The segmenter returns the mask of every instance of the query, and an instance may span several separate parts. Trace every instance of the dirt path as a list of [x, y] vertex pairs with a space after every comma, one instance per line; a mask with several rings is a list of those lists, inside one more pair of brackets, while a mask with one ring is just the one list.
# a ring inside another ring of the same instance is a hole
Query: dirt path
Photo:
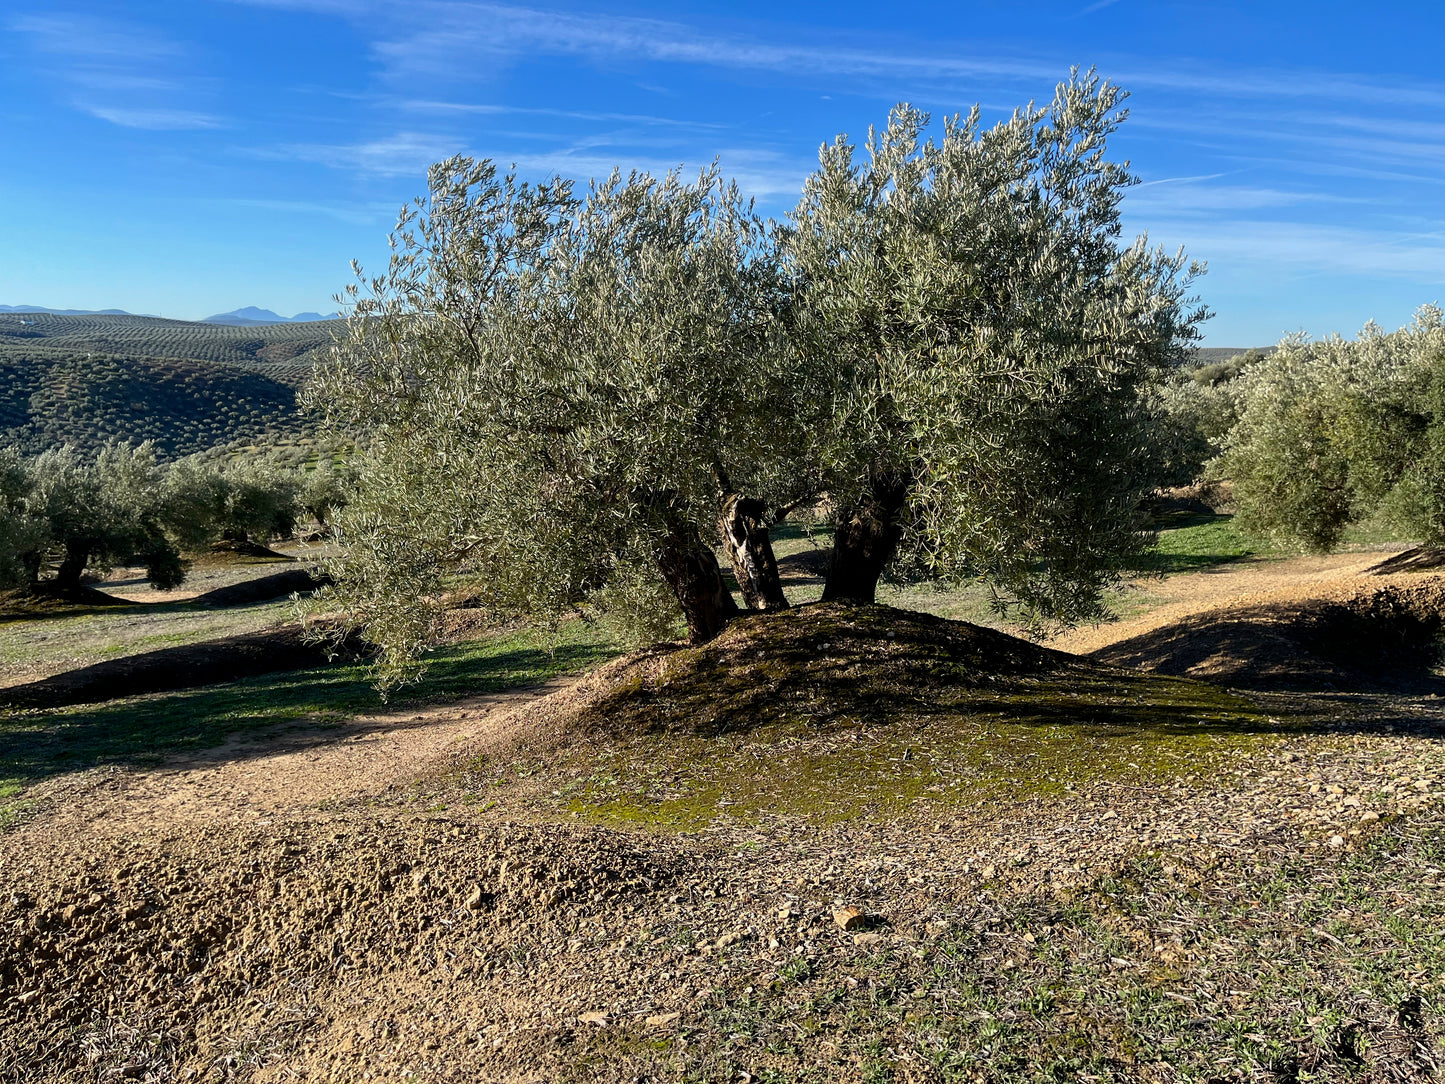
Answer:
[[1051, 647], [1081, 655], [1176, 622], [1199, 612], [1228, 604], [1270, 601], [1294, 601], [1317, 596], [1320, 591], [1340, 586], [1380, 562], [1387, 554], [1373, 552], [1302, 556], [1283, 560], [1251, 558], [1199, 572], [1171, 576], [1162, 580], [1139, 580], [1134, 586], [1155, 599], [1164, 600], [1143, 614], [1108, 624], [1079, 627], [1048, 642]]
[[398, 798], [412, 791], [419, 768], [444, 763], [449, 756], [486, 741], [501, 720], [530, 702], [552, 694], [570, 683], [562, 678], [530, 688], [489, 695], [423, 711], [377, 713], [326, 726], [284, 728], [276, 733], [235, 737], [222, 746], [153, 769], [98, 771], [59, 779], [35, 788], [31, 795], [51, 810], [20, 830], [24, 835], [64, 839], [126, 834], [163, 835], [183, 825], [264, 823], [270, 817], [320, 811], [330, 804], [361, 797]]

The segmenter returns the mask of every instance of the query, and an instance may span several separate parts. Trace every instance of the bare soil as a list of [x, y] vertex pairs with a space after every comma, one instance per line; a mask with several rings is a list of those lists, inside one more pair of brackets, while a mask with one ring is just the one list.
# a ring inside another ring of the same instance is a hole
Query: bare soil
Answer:
[[[90, 772], [45, 783], [44, 810], [0, 841], [0, 1081], [236, 1081], [1035, 1080], [1044, 1066], [1059, 1079], [1167, 1082], [1195, 1079], [1432, 1081], [1445, 1058], [1445, 969], [1437, 935], [1445, 904], [1440, 809], [1445, 783], [1440, 702], [1428, 693], [1252, 693], [1253, 710], [1281, 724], [1275, 732], [1180, 745], [1168, 774], [1099, 776], [1071, 789], [1042, 789], [1021, 776], [969, 803], [926, 792], [889, 816], [733, 815], [720, 808], [702, 831], [638, 830], [590, 802], [579, 764], [620, 765], [616, 751], [685, 708], [701, 675], [760, 665], [742, 635], [730, 654], [624, 660], [579, 683], [287, 731], [146, 771]], [[1225, 604], [1246, 609], [1352, 596], [1375, 555], [1240, 564], [1149, 585], [1170, 601], [1147, 617], [1075, 633], [1050, 647], [1081, 653], [1150, 634]], [[768, 745], [697, 704], [686, 729], [718, 758], [755, 759], [759, 776], [770, 771]], [[833, 751], [869, 740], [904, 767], [919, 740], [836, 709], [823, 729]], [[1014, 676], [1079, 665], [1045, 650], [987, 639], [972, 646], [979, 664], [1015, 653]], [[778, 676], [773, 698], [733, 703], [732, 720], [806, 705], [800, 663]], [[939, 664], [963, 665], [945, 626], [934, 638]], [[931, 706], [942, 684], [914, 674], [920, 709]]]

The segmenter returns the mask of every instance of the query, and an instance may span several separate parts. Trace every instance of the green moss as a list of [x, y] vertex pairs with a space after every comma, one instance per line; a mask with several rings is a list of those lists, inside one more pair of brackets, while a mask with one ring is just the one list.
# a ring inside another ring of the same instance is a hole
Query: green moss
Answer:
[[582, 721], [610, 739], [573, 754], [562, 770], [571, 779], [558, 793], [574, 816], [604, 823], [638, 824], [676, 830], [696, 829], [721, 818], [750, 822], [781, 815], [826, 822], [893, 818], [923, 804], [939, 810], [1055, 796], [1100, 785], [1149, 786], [1184, 775], [1213, 771], [1231, 754], [1270, 740], [1283, 729], [1248, 701], [1203, 683], [1088, 665], [997, 633], [880, 607], [844, 608], [821, 606], [760, 619], [704, 648], [678, 652], [647, 669], [639, 667], [591, 708]]

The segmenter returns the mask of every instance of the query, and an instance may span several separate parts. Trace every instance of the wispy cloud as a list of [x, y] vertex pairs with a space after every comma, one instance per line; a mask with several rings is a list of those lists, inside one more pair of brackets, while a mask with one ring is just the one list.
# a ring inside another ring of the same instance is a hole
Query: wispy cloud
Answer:
[[[675, 21], [606, 14], [587, 14], [464, 0], [416, 0], [403, 6], [371, 0], [234, 0], [239, 3], [339, 14], [376, 29], [373, 50], [394, 78], [475, 76], [479, 57], [502, 59], [540, 55], [642, 60], [750, 70], [767, 70], [790, 76], [878, 79], [893, 87], [910, 81], [941, 92], [948, 86], [972, 96], [980, 79], [1001, 79], [1034, 84], [1057, 81], [1069, 61], [1034, 54], [994, 52], [987, 55], [943, 50], [934, 42], [928, 50], [894, 51], [830, 41], [819, 33], [814, 40], [780, 42], [738, 34], [707, 33]], [[1257, 68], [1231, 70], [1178, 57], [1105, 57], [1112, 75], [1125, 86], [1209, 93], [1220, 98], [1361, 102], [1445, 107], [1445, 83], [1412, 83], [1354, 76], [1348, 73]]]
[[1084, 15], [1090, 14], [1109, 7], [1118, 2], [1118, 0], [1097, 0], [1084, 8], [1079, 14]]
[[72, 105], [80, 111], [123, 127], [156, 130], [206, 129], [224, 126], [220, 118], [193, 107], [205, 81], [188, 75], [187, 50], [180, 44], [153, 29], [131, 25], [114, 19], [71, 13], [24, 15], [9, 20], [8, 28], [31, 46], [46, 72], [67, 89]]
[[368, 226], [394, 218], [398, 208], [390, 204], [374, 203], [336, 203], [265, 199], [248, 199], [243, 198], [213, 202], [221, 206], [244, 207], [310, 217], [324, 217], [348, 224]]
[[78, 102], [77, 106], [91, 115], [122, 127], [158, 131], [197, 130], [222, 127], [222, 123], [216, 116], [188, 110], [131, 108], [116, 108]]
[[1192, 254], [1213, 263], [1228, 260], [1250, 265], [1287, 267], [1298, 270], [1408, 279], [1433, 284], [1445, 284], [1445, 234], [1375, 231], [1351, 227], [1276, 221], [1189, 220], [1157, 220], [1150, 223], [1152, 234], [1184, 242]]
[[312, 143], [290, 144], [254, 151], [257, 156], [309, 162], [376, 176], [424, 175], [431, 164], [466, 150], [464, 141], [450, 136], [411, 132], [403, 132], [389, 137], [353, 144], [320, 144]]
[[728, 125], [642, 114], [580, 111], [540, 107], [526, 107], [487, 103], [472, 103], [426, 100], [408, 100], [402, 103], [404, 108], [416, 111], [443, 114], [515, 115], [547, 117], [609, 123], [626, 123], [701, 131], [715, 131], [727, 129]]
[[[515, 167], [522, 175], [535, 178], [558, 176], [584, 183], [609, 176], [614, 170], [646, 172], [658, 177], [674, 169], [691, 174], [710, 165], [715, 155], [666, 157], [628, 145], [618, 145], [604, 135], [588, 136], [551, 149], [522, 153], [473, 148], [461, 137], [431, 133], [404, 132], [385, 138], [353, 144], [289, 144], [253, 152], [264, 157], [310, 162], [344, 170], [382, 177], [401, 176], [424, 177], [429, 165], [458, 153], [492, 158], [502, 167]], [[719, 149], [715, 154], [725, 176], [735, 180], [745, 194], [759, 199], [796, 194], [811, 165], [765, 149], [740, 147]]]
[[1199, 183], [1213, 178], [1207, 176], [1198, 178], [1177, 178], [1175, 183], [1160, 181], [1138, 186], [1126, 195], [1126, 206], [1131, 213], [1190, 214], [1205, 214], [1214, 215], [1218, 212], [1237, 212], [1296, 206], [1327, 204], [1361, 204], [1371, 202], [1363, 197], [1349, 197], [1331, 193], [1257, 186], [1228, 185], [1216, 186]]

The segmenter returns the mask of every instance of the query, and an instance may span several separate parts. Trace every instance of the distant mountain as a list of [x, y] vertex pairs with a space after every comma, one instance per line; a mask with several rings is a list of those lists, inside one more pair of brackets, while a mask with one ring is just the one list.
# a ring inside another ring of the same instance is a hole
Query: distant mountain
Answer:
[[304, 312], [288, 318], [266, 309], [251, 306], [205, 318], [200, 322], [233, 326], [256, 326], [277, 324], [314, 322], [340, 318], [338, 313], [326, 315], [310, 312]]
[[56, 315], [74, 316], [81, 315], [134, 315], [126, 311], [117, 309], [93, 310], [58, 309], [34, 305], [0, 305], [0, 313], [42, 313]]

